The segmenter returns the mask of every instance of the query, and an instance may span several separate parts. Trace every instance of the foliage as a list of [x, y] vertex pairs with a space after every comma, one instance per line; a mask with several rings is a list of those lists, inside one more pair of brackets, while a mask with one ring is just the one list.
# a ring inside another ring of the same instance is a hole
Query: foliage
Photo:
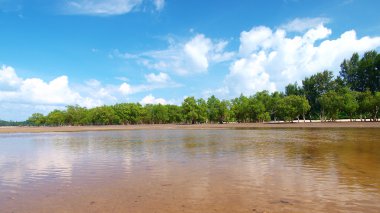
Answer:
[[321, 117], [321, 106], [318, 100], [319, 96], [320, 97], [327, 92], [334, 89], [333, 73], [330, 71], [324, 71], [324, 72], [313, 75], [309, 78], [306, 78], [302, 81], [303, 85], [303, 89], [306, 97], [311, 107], [311, 111], [312, 115], [320, 115]]
[[367, 51], [360, 60], [358, 53], [354, 53], [352, 57], [348, 60], [344, 60], [341, 65], [341, 69], [340, 74], [351, 89], [355, 91], [364, 92], [367, 90], [371, 91], [373, 93], [380, 91], [380, 55], [375, 51]]
[[322, 109], [321, 108], [322, 119], [325, 119], [326, 121], [326, 118], [333, 120], [333, 121], [337, 119], [339, 113], [341, 109], [342, 111], [343, 101], [344, 101], [343, 97], [334, 91], [328, 91], [328, 92], [322, 95], [318, 100], [320, 102]]
[[29, 122], [27, 121], [10, 121], [0, 120], [0, 126], [25, 126], [29, 124]]

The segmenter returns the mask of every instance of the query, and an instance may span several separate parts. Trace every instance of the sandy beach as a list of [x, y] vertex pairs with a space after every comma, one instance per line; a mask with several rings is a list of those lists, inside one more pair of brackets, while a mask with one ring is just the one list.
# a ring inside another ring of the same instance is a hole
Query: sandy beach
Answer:
[[307, 122], [299, 121], [301, 122], [287, 123], [238, 123], [216, 124], [196, 124], [192, 125], [174, 124], [164, 124], [142, 125], [119, 125], [97, 126], [71, 126], [49, 127], [0, 127], [0, 133], [27, 133], [50, 132], [70, 132], [93, 131], [127, 130], [141, 130], [152, 129], [156, 130], [181, 129], [219, 129], [242, 128], [380, 128], [380, 122], [311, 122]]

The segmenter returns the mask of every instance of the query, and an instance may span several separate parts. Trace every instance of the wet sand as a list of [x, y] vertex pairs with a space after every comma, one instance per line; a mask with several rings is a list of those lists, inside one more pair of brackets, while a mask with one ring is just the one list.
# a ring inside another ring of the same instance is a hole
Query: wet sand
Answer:
[[237, 123], [215, 124], [196, 124], [192, 125], [176, 124], [164, 124], [144, 125], [146, 124], [138, 125], [118, 125], [96, 126], [71, 126], [49, 127], [0, 127], [0, 133], [28, 133], [51, 132], [72, 132], [95, 131], [125, 130], [154, 130], [185, 129], [231, 129], [238, 128], [236, 129], [245, 128], [380, 128], [380, 122], [358, 122], [360, 121], [352, 122], [307, 122], [299, 121], [301, 122], [287, 123]]

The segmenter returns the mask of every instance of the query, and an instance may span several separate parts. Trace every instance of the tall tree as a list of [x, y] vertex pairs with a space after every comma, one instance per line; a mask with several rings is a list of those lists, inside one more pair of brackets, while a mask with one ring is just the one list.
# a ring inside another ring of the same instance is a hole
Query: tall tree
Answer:
[[197, 105], [196, 101], [194, 97], [186, 97], [182, 103], [182, 108], [184, 116], [184, 118], [187, 124], [188, 123], [195, 124], [195, 121], [196, 123], [198, 117], [197, 110]]
[[66, 107], [66, 113], [65, 124], [70, 125], [74, 125], [76, 126], [81, 125], [85, 125], [89, 123], [88, 116], [88, 112], [87, 108], [81, 107], [78, 105], [70, 105]]
[[318, 99], [321, 105], [322, 111], [321, 109], [322, 115], [322, 119], [326, 119], [323, 117], [327, 117], [327, 118], [332, 120], [333, 121], [337, 119], [339, 114], [340, 110], [342, 110], [344, 104], [343, 100], [344, 101], [343, 97], [334, 91], [331, 90], [324, 94]]
[[279, 116], [279, 105], [281, 101], [282, 97], [283, 99], [284, 94], [279, 92], [273, 92], [271, 95], [270, 101], [267, 107], [267, 113], [268, 111], [270, 115], [274, 121], [277, 121], [277, 119]]
[[231, 110], [233, 114], [236, 121], [239, 122], [247, 122], [249, 117], [249, 113], [248, 109], [249, 105], [249, 99], [245, 96], [242, 93], [239, 98], [236, 98], [232, 100], [232, 105]]
[[352, 121], [352, 119], [357, 111], [359, 107], [359, 104], [357, 100], [357, 92], [353, 91], [352, 92], [349, 88], [345, 87], [342, 92], [343, 104], [342, 109], [343, 107], [343, 111], [350, 117], [350, 121]]
[[286, 121], [292, 121], [296, 118], [297, 118], [299, 123], [299, 118], [302, 114], [305, 122], [305, 114], [310, 110], [310, 106], [308, 102], [304, 96], [292, 95], [288, 95], [290, 96], [286, 96], [280, 100], [278, 108], [279, 108], [279, 115]]
[[27, 122], [31, 124], [31, 125], [38, 126], [45, 125], [46, 119], [46, 118], [43, 114], [39, 113], [34, 113], [28, 118]]
[[354, 53], [350, 60], [344, 60], [341, 65], [341, 69], [340, 74], [350, 88], [355, 91], [364, 92], [369, 89], [372, 93], [380, 91], [380, 55], [375, 51], [367, 51], [360, 60], [358, 53]]
[[153, 105], [152, 112], [152, 119], [154, 124], [163, 124], [167, 123], [169, 119], [168, 110], [167, 106], [166, 105], [158, 104], [157, 105]]
[[325, 72], [315, 74], [308, 78], [309, 77], [306, 78], [302, 81], [303, 85], [303, 89], [306, 97], [311, 107], [311, 111], [312, 115], [319, 115], [321, 118], [321, 106], [318, 100], [321, 96], [329, 91], [334, 89], [333, 73], [330, 71], [323, 71]]
[[182, 110], [181, 106], [173, 105], [167, 105], [168, 109], [168, 122], [171, 123], [178, 123], [182, 122], [183, 119]]
[[219, 121], [220, 100], [213, 95], [207, 99], [207, 113], [209, 122], [214, 123]]
[[117, 116], [112, 106], [103, 106], [97, 107], [90, 109], [89, 113], [91, 118], [91, 123], [95, 125], [112, 125], [121, 124], [121, 120], [120, 120], [119, 116]]
[[248, 104], [248, 110], [249, 118], [250, 122], [261, 122], [266, 121], [270, 119], [269, 113], [267, 112], [266, 111], [265, 106], [257, 97], [253, 96], [252, 95], [249, 99]]
[[206, 101], [202, 98], [198, 98], [196, 102], [197, 102], [196, 108], [197, 118], [198, 119], [196, 119], [198, 123], [205, 123], [207, 120], [207, 105]]
[[49, 113], [46, 117], [46, 124], [50, 126], [60, 126], [64, 125], [66, 116], [64, 111], [58, 110], [56, 109]]
[[299, 96], [304, 94], [304, 92], [302, 88], [303, 87], [298, 86], [298, 83], [296, 82], [293, 84], [288, 84], [285, 88], [285, 92], [286, 96], [295, 95]]
[[222, 123], [226, 121], [229, 121], [230, 111], [231, 104], [230, 101], [226, 100], [222, 100], [224, 101], [221, 101], [220, 106], [218, 113], [218, 117], [219, 123]]

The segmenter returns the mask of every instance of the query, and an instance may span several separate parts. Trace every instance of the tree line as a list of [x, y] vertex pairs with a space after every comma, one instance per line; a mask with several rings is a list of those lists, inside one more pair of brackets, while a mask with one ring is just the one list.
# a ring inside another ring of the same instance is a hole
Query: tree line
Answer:
[[0, 120], [0, 126], [24, 126], [29, 124], [25, 121], [10, 121]]
[[305, 78], [300, 86], [296, 82], [285, 87], [285, 92], [274, 92], [262, 91], [250, 96], [241, 95], [231, 100], [220, 100], [213, 95], [206, 100], [202, 98], [186, 97], [180, 106], [175, 105], [149, 104], [144, 106], [138, 103], [119, 103], [114, 105], [94, 107], [90, 109], [76, 105], [67, 106], [65, 110], [54, 110], [45, 116], [40, 113], [33, 113], [27, 121], [28, 124], [38, 126], [87, 125], [154, 124], [181, 123], [191, 124], [202, 123], [247, 122], [281, 121], [306, 120], [319, 119], [323, 121], [333, 121], [340, 118], [378, 120], [378, 114], [380, 106], [380, 55], [375, 51], [368, 51], [361, 57], [355, 52], [350, 59], [343, 60], [339, 76], [335, 77], [332, 72], [327, 70]]

